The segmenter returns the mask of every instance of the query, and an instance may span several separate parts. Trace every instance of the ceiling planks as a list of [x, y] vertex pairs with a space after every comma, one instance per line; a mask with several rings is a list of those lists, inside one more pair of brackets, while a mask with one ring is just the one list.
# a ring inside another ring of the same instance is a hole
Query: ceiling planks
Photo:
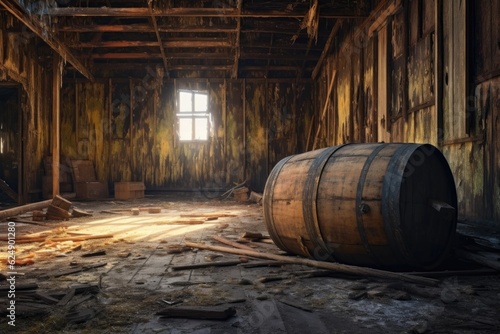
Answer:
[[[225, 0], [217, 1], [195, 0], [105, 0], [66, 0], [58, 2], [63, 5], [45, 8], [41, 15], [24, 13], [25, 19], [31, 21], [43, 20], [50, 23], [51, 39], [60, 41], [59, 49], [65, 48], [63, 52], [71, 56], [66, 57], [77, 71], [86, 76], [91, 74], [82, 64], [86, 64], [99, 77], [126, 77], [136, 75], [150, 65], [163, 65], [166, 77], [174, 78], [191, 77], [250, 78], [312, 78], [317, 71], [339, 30], [341, 21], [347, 24], [355, 19], [368, 17], [373, 3], [362, 0], [352, 0], [318, 1], [318, 39], [310, 37], [301, 25], [310, 9], [311, 1], [307, 0], [288, 1], [282, 0]], [[0, 0], [1, 3], [16, 1]]]

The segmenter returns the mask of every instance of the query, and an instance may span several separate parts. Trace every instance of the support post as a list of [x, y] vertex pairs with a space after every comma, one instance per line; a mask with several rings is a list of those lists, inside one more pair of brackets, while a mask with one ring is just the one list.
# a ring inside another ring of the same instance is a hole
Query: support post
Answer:
[[52, 115], [52, 173], [53, 177], [52, 181], [53, 197], [59, 194], [59, 181], [60, 177], [59, 173], [60, 159], [60, 91], [62, 79], [61, 68], [61, 57], [55, 52], [54, 52], [52, 80], [53, 84], [53, 89], [52, 98], [53, 102]]

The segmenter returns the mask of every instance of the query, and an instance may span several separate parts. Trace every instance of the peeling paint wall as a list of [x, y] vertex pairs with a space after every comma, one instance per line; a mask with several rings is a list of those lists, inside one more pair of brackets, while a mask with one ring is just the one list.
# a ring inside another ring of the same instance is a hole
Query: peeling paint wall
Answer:
[[[320, 128], [317, 148], [345, 143], [381, 141], [430, 143], [439, 147], [447, 158], [455, 179], [459, 202], [458, 212], [462, 218], [500, 221], [500, 113], [500, 50], [498, 43], [500, 37], [499, 20], [493, 13], [499, 13], [500, 5], [498, 1], [409, 0], [399, 2], [401, 6], [393, 6], [389, 1], [387, 17], [382, 20], [376, 15], [364, 24], [344, 22], [315, 82], [315, 114], [311, 141], [314, 141], [314, 129]], [[330, 104], [323, 124], [319, 125], [322, 109], [327, 99], [329, 78], [336, 71], [336, 80], [332, 95], [328, 97]]]
[[21, 173], [21, 189], [19, 189], [21, 202], [27, 202], [38, 199], [41, 193], [43, 169], [42, 164], [43, 157], [50, 154], [51, 144], [50, 127], [52, 114], [52, 81], [51, 64], [41, 63], [38, 60], [36, 45], [38, 41], [35, 35], [26, 30], [19, 22], [6, 12], [0, 12], [0, 83], [19, 83], [20, 105], [21, 114], [19, 115], [20, 129], [7, 129], [11, 131], [21, 131], [19, 137], [23, 145], [19, 145], [19, 149], [18, 156]]
[[[164, 79], [159, 72], [151, 71], [146, 79], [114, 79], [97, 81], [93, 83], [65, 80], [62, 107], [61, 142], [63, 154], [71, 159], [89, 159], [93, 161], [100, 181], [108, 181], [111, 190], [114, 182], [123, 181], [144, 181], [148, 190], [165, 190], [200, 191], [209, 196], [216, 195], [218, 190], [230, 188], [234, 183], [247, 180], [252, 190], [263, 192], [268, 173], [281, 158], [302, 151], [305, 145], [304, 117], [312, 112], [311, 82], [292, 82], [250, 79], [235, 80], [213, 79]], [[179, 89], [208, 92], [211, 127], [209, 140], [205, 142], [181, 142], [178, 137], [177, 108], [177, 93]]]

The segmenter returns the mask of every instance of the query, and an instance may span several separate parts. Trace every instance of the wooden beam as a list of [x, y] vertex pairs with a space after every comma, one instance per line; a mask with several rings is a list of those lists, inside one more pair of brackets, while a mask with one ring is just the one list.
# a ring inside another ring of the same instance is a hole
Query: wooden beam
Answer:
[[241, 66], [241, 69], [247, 71], [268, 71], [266, 70], [273, 71], [289, 71], [296, 72], [300, 70], [302, 68], [299, 66], [281, 66], [276, 65], [272, 66], [267, 66], [269, 67], [263, 66]]
[[331, 262], [318, 261], [310, 259], [297, 257], [284, 256], [268, 253], [224, 247], [215, 246], [204, 244], [188, 242], [185, 242], [186, 246], [194, 248], [210, 250], [220, 252], [266, 259], [302, 265], [330, 270], [342, 273], [368, 277], [375, 277], [387, 279], [392, 279], [404, 281], [412, 283], [421, 284], [432, 286], [438, 286], [439, 280], [407, 274], [376, 269], [365, 267], [361, 267]]
[[[58, 27], [58, 30], [64, 32], [79, 32], [84, 33], [107, 32], [113, 32], [118, 33], [122, 32], [126, 33], [131, 32], [137, 33], [138, 32], [154, 32], [154, 28], [147, 24], [114, 25], [101, 25], [97, 24], [93, 25], [76, 25], [71, 25]], [[158, 26], [158, 31], [163, 32], [170, 33], [174, 32], [179, 33], [233, 33], [237, 31], [237, 28], [229, 26], [215, 26], [211, 27], [193, 26], [176, 27], [162, 26]]]
[[52, 105], [52, 155], [52, 193], [53, 197], [59, 195], [60, 163], [60, 91], [62, 83], [62, 63], [59, 55], [54, 51], [52, 80], [53, 84]]
[[74, 48], [116, 48], [139, 47], [159, 47], [160, 43], [157, 41], [137, 41], [107, 41], [85, 42], [77, 42], [69, 45]]
[[73, 67], [88, 79], [92, 81], [94, 80], [93, 75], [61, 41], [49, 31], [45, 28], [43, 28], [39, 20], [35, 17], [27, 14], [15, 4], [15, 2], [7, 0], [0, 0], [0, 4], [23, 24], [38, 36], [63, 58], [73, 65]]
[[[199, 38], [196, 39], [170, 40], [162, 43], [163, 48], [198, 48], [221, 47], [234, 47], [228, 40], [226, 40], [211, 38], [207, 39]], [[101, 41], [97, 42], [85, 42], [75, 43], [71, 45], [74, 48], [117, 48], [140, 47], [159, 47], [160, 43], [156, 41]]]
[[330, 49], [332, 43], [340, 28], [342, 24], [342, 20], [337, 20], [335, 24], [330, 33], [330, 34], [316, 65], [312, 73], [312, 79], [314, 80], [319, 72], [322, 66], [324, 60]]
[[94, 53], [90, 55], [90, 58], [95, 59], [160, 59], [163, 57], [162, 54], [158, 53], [140, 52], [133, 52], [129, 53], [102, 53], [98, 54]]
[[222, 40], [208, 39], [204, 40], [200, 39], [194, 40], [178, 40], [180, 41], [170, 40], [163, 43], [164, 47], [169, 48], [226, 48], [231, 48], [235, 46], [227, 40]]
[[331, 93], [333, 89], [333, 85], [335, 81], [336, 73], [335, 69], [332, 74], [332, 75], [328, 89], [327, 95], [325, 101], [325, 102], [322, 113], [320, 120], [319, 118], [318, 126], [315, 137], [313, 143], [312, 149], [313, 151], [316, 147], [317, 141], [320, 131], [322, 124], [323, 124], [327, 109], [329, 104], [330, 98]]
[[165, 54], [164, 46], [162, 45], [162, 41], [158, 28], [157, 22], [157, 18], [153, 15], [154, 11], [153, 10], [151, 1], [147, 1], [150, 17], [150, 19], [153, 25], [154, 31], [156, 36], [162, 59], [164, 66], [165, 72], [168, 78], [168, 61]]
[[[238, 77], [238, 70], [240, 54], [241, 50], [240, 49], [240, 45], [241, 23], [241, 18], [239, 17], [238, 16], [237, 21], [236, 41], [235, 44], [235, 53], [233, 67], [231, 75], [231, 79], [232, 77], [234, 79]], [[241, 15], [242, 5], [242, 0], [238, 0], [238, 1], [237, 5], [238, 15]]]
[[[237, 8], [168, 8], [163, 10], [155, 10], [153, 13], [154, 16], [188, 17], [227, 17], [256, 18], [291, 18], [302, 19], [307, 13], [307, 11], [297, 12], [288, 12], [276, 10], [266, 11], [253, 11], [245, 10], [240, 13]], [[145, 7], [127, 8], [95, 7], [62, 7], [60, 8], [51, 8], [47, 9], [48, 15], [53, 16], [93, 17], [98, 16], [144, 17], [150, 17], [149, 9]], [[368, 14], [340, 13], [333, 11], [328, 12], [324, 11], [320, 14], [320, 18], [347, 18], [351, 19], [366, 18]]]

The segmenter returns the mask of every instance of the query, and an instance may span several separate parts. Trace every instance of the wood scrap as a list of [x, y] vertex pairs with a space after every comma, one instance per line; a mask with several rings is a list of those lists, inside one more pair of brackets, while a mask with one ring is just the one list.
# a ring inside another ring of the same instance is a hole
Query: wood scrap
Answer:
[[260, 261], [258, 262], [253, 262], [242, 264], [242, 267], [247, 268], [267, 267], [280, 267], [284, 265], [290, 264], [289, 262], [277, 261]]
[[255, 251], [255, 249], [251, 248], [251, 247], [240, 244], [236, 242], [231, 241], [223, 237], [213, 235], [215, 236], [212, 236], [213, 239], [221, 243], [232, 246], [232, 247], [239, 248], [243, 250]]
[[262, 276], [256, 279], [258, 280], [255, 280], [259, 283], [266, 283], [271, 282], [288, 279], [291, 277], [287, 276], [271, 275], [270, 275], [268, 276]]
[[167, 254], [177, 254], [192, 250], [191, 249], [191, 248], [178, 244], [174, 244], [172, 245], [168, 245], [167, 248]]
[[202, 219], [186, 219], [184, 220], [173, 220], [161, 221], [155, 222], [155, 225], [193, 225], [204, 224], [206, 220]]
[[243, 261], [239, 260], [233, 260], [229, 261], [218, 261], [212, 262], [198, 263], [187, 265], [178, 265], [169, 267], [173, 270], [180, 270], [195, 269], [213, 267], [231, 266], [240, 264]]
[[16, 244], [28, 243], [39, 242], [44, 242], [46, 239], [46, 237], [27, 238], [22, 238], [16, 239]]
[[287, 299], [280, 299], [279, 301], [282, 303], [295, 308], [308, 312], [313, 312], [313, 310], [302, 305], [297, 302], [292, 301]]
[[46, 215], [46, 219], [59, 220], [66, 220], [70, 218], [71, 218], [71, 213], [68, 211], [62, 208], [56, 206], [52, 204], [50, 204], [47, 209]]
[[418, 272], [406, 272], [404, 273], [416, 276], [435, 277], [440, 277], [463, 276], [471, 276], [492, 275], [496, 275], [500, 274], [500, 271], [493, 269], [483, 269], [461, 270], [448, 270], [440, 271]]
[[48, 295], [38, 292], [37, 292], [32, 295], [33, 297], [43, 301], [48, 304], [56, 304], [60, 301], [59, 300]]
[[262, 239], [254, 241], [256, 242], [268, 244], [274, 245], [274, 243], [272, 239]]
[[220, 212], [222, 213], [215, 212], [211, 212], [213, 213], [205, 213], [185, 214], [181, 214], [180, 217], [187, 218], [204, 217], [202, 218], [215, 217], [219, 218], [228, 217], [237, 217], [237, 215], [235, 214], [226, 213]]
[[500, 271], [500, 261], [498, 261], [498, 254], [496, 257], [492, 257], [487, 255], [483, 255], [482, 253], [475, 253], [463, 250], [456, 250], [456, 253], [458, 257], [471, 261], [498, 271]]
[[77, 208], [73, 207], [71, 213], [72, 213], [72, 217], [86, 217], [91, 216], [94, 214], [91, 212], [87, 211]]
[[68, 313], [66, 316], [66, 321], [71, 324], [77, 324], [85, 322], [94, 318], [95, 316], [95, 311], [91, 309], [82, 309], [84, 310], [79, 310], [72, 312]]
[[9, 221], [21, 223], [26, 224], [41, 226], [46, 227], [54, 227], [54, 224], [43, 223], [38, 221], [34, 221], [22, 219], [17, 217], [12, 217]]
[[70, 289], [66, 294], [56, 305], [59, 306], [65, 306], [74, 296], [76, 291], [74, 290], [76, 289]]
[[0, 212], [0, 219], [3, 219], [21, 214], [35, 210], [41, 210], [48, 207], [52, 202], [52, 200], [51, 199], [40, 202], [32, 203], [8, 209], [2, 210]]
[[206, 308], [182, 307], [169, 307], [157, 312], [156, 315], [159, 315], [163, 317], [169, 317], [184, 318], [195, 319], [218, 320], [225, 320], [235, 315], [236, 311], [234, 307], [224, 308], [217, 308], [211, 307], [210, 309]]
[[250, 239], [253, 241], [256, 241], [252, 239], [262, 239], [264, 238], [268, 239], [271, 237], [267, 236], [264, 236], [262, 233], [258, 232], [253, 232], [245, 231], [241, 236], [241, 238]]
[[246, 180], [238, 184], [231, 188], [221, 195], [222, 200], [223, 199], [227, 199], [230, 195], [231, 196], [235, 190], [240, 188], [244, 186], [247, 182], [249, 180]]
[[262, 204], [263, 195], [259, 193], [257, 193], [253, 191], [251, 191], [249, 196], [248, 200], [254, 202], [258, 204]]
[[59, 195], [55, 195], [52, 200], [51, 204], [52, 206], [60, 208], [68, 212], [72, 205], [72, 203], [68, 200]]
[[43, 221], [45, 218], [45, 213], [43, 211], [39, 210], [34, 210], [32, 213], [32, 221]]
[[104, 250], [97, 250], [99, 251], [94, 251], [82, 254], [81, 257], [90, 257], [106, 255], [106, 251]]
[[[38, 289], [38, 284], [34, 283], [20, 283], [16, 282], [16, 286], [15, 287], [16, 291], [27, 290], [34, 290]], [[9, 291], [10, 287], [10, 283], [9, 285], [0, 285], [0, 291]]]
[[58, 277], [69, 275], [86, 271], [97, 268], [102, 267], [107, 265], [107, 263], [103, 262], [105, 263], [99, 263], [81, 267], [65, 271], [50, 275], [49, 276], [57, 278]]
[[99, 235], [94, 235], [76, 236], [64, 237], [46, 238], [54, 242], [69, 241], [84, 241], [94, 239], [113, 238], [113, 234], [103, 234]]
[[283, 256], [269, 253], [224, 247], [203, 244], [190, 242], [185, 242], [186, 246], [196, 248], [247, 256], [252, 257], [268, 259], [303, 265], [331, 270], [344, 273], [365, 276], [400, 280], [420, 284], [434, 286], [438, 284], [439, 280], [399, 273], [364, 267], [360, 267], [356, 266], [337, 263], [319, 261], [305, 258], [291, 257]]

